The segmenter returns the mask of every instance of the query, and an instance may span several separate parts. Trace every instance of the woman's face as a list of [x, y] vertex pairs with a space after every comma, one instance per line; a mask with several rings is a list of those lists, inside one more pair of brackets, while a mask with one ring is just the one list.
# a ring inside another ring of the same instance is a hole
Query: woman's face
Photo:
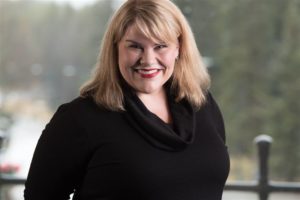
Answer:
[[175, 60], [179, 53], [179, 44], [174, 42], [175, 43], [166, 43], [163, 41], [159, 42], [155, 42], [145, 36], [137, 30], [131, 26], [129, 26], [125, 34], [121, 40], [118, 45], [118, 59], [119, 69], [122, 76], [129, 85], [139, 94], [154, 94], [160, 91], [163, 87], [166, 82], [171, 76], [174, 70]]

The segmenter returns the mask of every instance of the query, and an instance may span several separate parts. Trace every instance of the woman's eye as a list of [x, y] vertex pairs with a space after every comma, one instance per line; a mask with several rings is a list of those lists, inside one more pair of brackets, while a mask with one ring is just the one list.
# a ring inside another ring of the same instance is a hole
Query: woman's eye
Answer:
[[154, 48], [158, 49], [162, 49], [167, 47], [167, 45], [165, 44], [162, 44], [158, 45]]
[[141, 47], [139, 45], [133, 44], [128, 47], [136, 49], [141, 49]]

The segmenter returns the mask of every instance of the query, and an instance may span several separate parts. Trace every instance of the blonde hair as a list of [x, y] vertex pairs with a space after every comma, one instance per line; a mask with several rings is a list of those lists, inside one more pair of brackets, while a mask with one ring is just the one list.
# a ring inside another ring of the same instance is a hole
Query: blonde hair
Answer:
[[125, 33], [127, 28], [131, 25], [135, 26], [139, 30], [146, 36], [154, 40], [158, 40], [167, 42], [177, 40], [179, 41], [179, 57], [176, 61], [173, 74], [171, 78], [171, 89], [176, 97], [176, 102], [185, 98], [188, 102], [196, 108], [200, 108], [206, 100], [205, 96], [210, 84], [210, 79], [199, 52], [191, 29], [187, 21], [181, 12], [175, 4], [168, 0], [127, 0], [116, 12], [112, 17], [110, 22], [104, 35], [97, 63], [93, 75], [90, 80], [83, 85], [80, 90], [80, 95], [83, 97], [92, 96], [97, 104], [109, 110], [118, 111], [124, 110], [124, 98], [123, 91], [124, 81], [120, 74], [118, 66], [118, 44]]

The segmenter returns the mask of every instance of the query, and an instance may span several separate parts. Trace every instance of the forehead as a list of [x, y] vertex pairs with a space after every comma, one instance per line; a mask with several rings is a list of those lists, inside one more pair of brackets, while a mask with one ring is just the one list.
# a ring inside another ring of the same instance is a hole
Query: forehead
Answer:
[[130, 25], [126, 30], [124, 36], [125, 37], [147, 37], [146, 35], [142, 33], [142, 31], [137, 29], [134, 25]]
[[141, 42], [146, 41], [156, 42], [160, 39], [157, 39], [152, 37], [146, 36], [143, 32], [139, 30], [135, 27], [133, 26], [129, 26], [126, 31], [122, 39], [124, 41], [128, 40], [133, 41]]
[[165, 43], [176, 42], [177, 40], [177, 38], [173, 35], [168, 35], [162, 32], [163, 33], [158, 33], [153, 29], [148, 27], [144, 28], [136, 25], [137, 24], [133, 24], [129, 26], [128, 26], [122, 38], [122, 40], [131, 39], [129, 40], [138, 41], [151, 41], [156, 43], [161, 42], [167, 42]]

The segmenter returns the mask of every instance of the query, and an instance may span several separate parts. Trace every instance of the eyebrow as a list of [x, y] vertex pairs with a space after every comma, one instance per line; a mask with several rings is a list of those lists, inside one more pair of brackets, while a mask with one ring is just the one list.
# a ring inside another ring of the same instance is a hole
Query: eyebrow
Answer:
[[129, 42], [141, 45], [142, 44], [133, 40], [128, 39], [124, 41]]
[[[133, 40], [129, 39], [125, 40], [127, 42], [136, 43], [134, 44], [142, 45], [142, 44]], [[159, 45], [162, 44], [166, 45], [168, 43], [166, 43], [162, 41], [162, 42], [159, 43], [155, 43], [155, 45]]]

